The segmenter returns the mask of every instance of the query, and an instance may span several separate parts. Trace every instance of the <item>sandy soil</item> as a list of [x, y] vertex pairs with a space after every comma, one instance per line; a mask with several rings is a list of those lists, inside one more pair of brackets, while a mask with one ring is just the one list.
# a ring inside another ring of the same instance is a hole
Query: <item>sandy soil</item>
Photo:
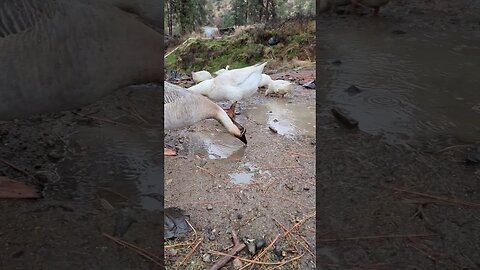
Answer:
[[[201, 122], [185, 131], [176, 131], [167, 133], [166, 143], [178, 149], [179, 156], [165, 158], [165, 197], [166, 207], [173, 206], [183, 208], [190, 216], [190, 222], [204, 240], [188, 260], [194, 269], [205, 269], [214, 263], [204, 262], [202, 256], [211, 250], [223, 251], [232, 246], [230, 231], [234, 228], [241, 239], [248, 238], [258, 239], [263, 238], [269, 243], [279, 234], [284, 233], [279, 223], [288, 228], [303, 220], [307, 220], [294, 233], [296, 239], [289, 241], [288, 236], [279, 239], [288, 259], [304, 253], [300, 261], [280, 269], [315, 269], [315, 241], [315, 134], [314, 130], [315, 120], [315, 90], [307, 89], [297, 84], [284, 99], [277, 97], [264, 97], [263, 91], [240, 104], [241, 112], [235, 119], [247, 129], [248, 146], [244, 146], [236, 139], [226, 135], [220, 124], [213, 120]], [[315, 70], [310, 67], [301, 70], [272, 75], [273, 79], [282, 76], [304, 83], [315, 78]], [[166, 248], [167, 264], [173, 268], [176, 263], [182, 261], [189, 249]], [[281, 261], [270, 251], [263, 260], [274, 262]], [[246, 258], [252, 258], [246, 250], [237, 255]], [[219, 256], [211, 256], [210, 261], [218, 260]], [[196, 139], [199, 133], [204, 134], [200, 141]], [[167, 244], [171, 245], [185, 240], [181, 239]], [[226, 269], [234, 269], [231, 262]], [[247, 183], [236, 183], [243, 180]]]
[[[375, 137], [356, 130], [347, 130], [332, 118], [329, 109], [336, 104], [321, 104], [317, 109], [317, 196], [317, 244], [318, 269], [478, 269], [480, 265], [480, 210], [480, 197], [479, 190], [480, 171], [478, 167], [469, 167], [464, 164], [466, 148], [459, 148], [433, 155], [432, 151], [449, 145], [442, 139], [439, 144], [420, 149], [407, 150], [382, 143], [379, 137]], [[380, 11], [381, 17], [376, 19], [381, 20], [393, 30], [429, 32], [447, 30], [468, 32], [480, 30], [479, 1], [437, 1], [393, 1]], [[320, 15], [317, 26], [320, 35], [332, 26], [342, 26], [346, 29], [362, 29], [362, 21], [375, 19], [368, 16], [348, 16], [329, 13]], [[328, 68], [328, 63], [320, 63], [320, 72]], [[328, 91], [319, 80], [319, 91]]]

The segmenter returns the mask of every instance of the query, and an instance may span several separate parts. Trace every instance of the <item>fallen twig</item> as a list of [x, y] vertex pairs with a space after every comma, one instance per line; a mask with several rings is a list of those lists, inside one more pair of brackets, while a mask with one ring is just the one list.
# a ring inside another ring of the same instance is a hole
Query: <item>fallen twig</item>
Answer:
[[120, 197], [128, 201], [130, 201], [130, 200], [127, 196], [123, 195], [122, 194], [108, 188], [104, 187], [99, 187], [99, 189], [107, 191]]
[[130, 100], [130, 98], [127, 98], [127, 101], [131, 110], [133, 111], [131, 112], [130, 113], [143, 122], [148, 125], [151, 125], [151, 123], [150, 123], [142, 117], [133, 105]]
[[197, 165], [196, 166], [197, 168], [209, 174], [210, 176], [215, 177], [215, 175], [208, 170], [204, 168]]
[[[305, 254], [302, 254], [286, 261], [278, 262], [265, 262], [247, 259], [238, 256], [227, 254], [222, 252], [216, 251], [209, 251], [209, 253], [216, 255], [220, 255], [229, 257], [230, 259], [235, 258], [249, 263], [261, 265], [283, 265], [290, 262], [297, 260], [303, 256]], [[214, 269], [218, 269], [220, 268], [216, 268]], [[209, 269], [212, 270], [212, 268]]]
[[[289, 231], [284, 225], [280, 223], [277, 219], [273, 218], [274, 221], [281, 227], [284, 232], [288, 232], [287, 236], [288, 236], [292, 239], [293, 239], [297, 238], [295, 235], [290, 232]], [[301, 236], [298, 236], [306, 243], [301, 243], [301, 244], [312, 257], [313, 258], [315, 258], [315, 256], [312, 251], [311, 251], [309, 247], [309, 243], [306, 240], [306, 239]], [[295, 239], [297, 240], [299, 239]]]
[[433, 153], [435, 154], [439, 154], [446, 151], [457, 148], [464, 148], [471, 147], [474, 145], [470, 144], [466, 144], [468, 145], [455, 145], [447, 147], [444, 148]]
[[321, 239], [317, 239], [316, 242], [332, 242], [347, 241], [366, 240], [381, 239], [385, 239], [406, 238], [421, 238], [437, 236], [437, 234], [409, 234], [407, 235], [383, 235], [367, 236], [351, 237], [341, 238]]
[[[406, 244], [416, 250], [431, 260], [436, 263], [442, 264], [448, 266], [450, 265], [444, 262], [439, 258], [437, 258], [425, 251], [419, 248], [414, 245], [410, 244]], [[454, 265], [460, 269], [466, 269], [469, 267], [465, 267], [457, 264], [453, 262], [450, 262]]]
[[301, 258], [304, 254], [302, 254], [298, 256], [286, 261], [282, 262], [278, 265], [269, 269], [272, 269], [270, 270], [277, 269], [282, 266], [288, 263], [292, 262]]
[[79, 113], [75, 112], [71, 112], [74, 114], [85, 118], [89, 118], [95, 120], [103, 122], [111, 123], [111, 124], [124, 126], [126, 127], [130, 127], [130, 125], [115, 121], [108, 119], [96, 117], [94, 116], [86, 115]]
[[161, 259], [158, 257], [145, 250], [125, 241], [121, 239], [102, 232], [102, 235], [117, 243], [136, 252], [140, 255], [144, 257], [163, 268], [164, 266], [160, 263]]
[[194, 253], [197, 248], [203, 241], [201, 238], [200, 240], [198, 240], [194, 247], [193, 247], [185, 257], [180, 263], [179, 266], [180, 264], [180, 266], [184, 264], [189, 257]]
[[230, 252], [228, 254], [220, 252], [214, 251], [210, 251], [208, 252], [212, 254], [223, 255], [224, 257], [218, 260], [209, 270], [216, 270], [220, 269], [228, 263], [232, 258], [236, 258], [236, 254], [245, 248], [247, 246], [242, 242], [240, 242], [237, 235], [235, 230], [233, 228], [231, 232], [232, 234], [232, 240], [234, 244], [234, 246]]
[[456, 204], [463, 205], [471, 207], [480, 208], [480, 204], [467, 202], [452, 198], [445, 197], [427, 194], [425, 193], [416, 192], [394, 187], [385, 187], [385, 188], [397, 191], [416, 195], [433, 199], [445, 202]]
[[38, 183], [37, 179], [31, 174], [28, 172], [22, 169], [21, 169], [13, 164], [3, 159], [0, 159], [0, 163], [1, 162], [19, 172], [20, 172], [29, 177], [33, 180]]

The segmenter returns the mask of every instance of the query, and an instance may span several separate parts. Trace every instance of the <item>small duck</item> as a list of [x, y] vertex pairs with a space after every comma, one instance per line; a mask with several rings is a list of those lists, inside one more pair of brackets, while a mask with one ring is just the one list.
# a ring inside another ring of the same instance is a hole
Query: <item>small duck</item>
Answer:
[[354, 11], [358, 5], [365, 6], [375, 9], [374, 10], [373, 16], [377, 17], [379, 15], [379, 11], [380, 7], [384, 6], [390, 1], [388, 0], [352, 0], [352, 2], [354, 6]]
[[[205, 119], [215, 119], [223, 125], [227, 130], [231, 134], [240, 140], [245, 144], [247, 144], [247, 140], [245, 135], [246, 129], [229, 117], [223, 109], [205, 96], [195, 94], [188, 91], [184, 88], [175, 85], [165, 81], [164, 86], [164, 129], [166, 130], [177, 129], [187, 127]], [[164, 149], [164, 156], [172, 156], [176, 155], [176, 151], [169, 149]]]
[[210, 79], [204, 81], [187, 89], [190, 92], [206, 96], [213, 101], [231, 101], [233, 105], [228, 109], [224, 109], [232, 119], [235, 117], [235, 109], [237, 102], [245, 98], [247, 98], [255, 94], [261, 81], [263, 70], [267, 63], [267, 62], [243, 68], [230, 70], [220, 73], [217, 77]]
[[266, 91], [265, 92], [265, 96], [266, 96], [273, 93], [281, 95], [282, 97], [283, 98], [288, 91], [289, 91], [292, 84], [291, 82], [284, 80], [272, 80], [268, 85], [268, 87]]
[[193, 72], [192, 73], [192, 78], [195, 83], [197, 83], [213, 78], [213, 76], [208, 71], [202, 70], [203, 71]]

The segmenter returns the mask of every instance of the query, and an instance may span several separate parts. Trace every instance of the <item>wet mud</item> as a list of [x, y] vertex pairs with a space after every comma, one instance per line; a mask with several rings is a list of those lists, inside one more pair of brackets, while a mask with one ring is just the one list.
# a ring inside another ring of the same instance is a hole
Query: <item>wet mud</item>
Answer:
[[[317, 149], [317, 235], [318, 269], [476, 269], [480, 267], [479, 246], [480, 168], [465, 164], [467, 154], [480, 140], [479, 119], [476, 105], [480, 100], [478, 89], [480, 22], [478, 1], [392, 1], [380, 11], [380, 18], [373, 18], [364, 11], [362, 16], [322, 14], [318, 20], [320, 52], [318, 56], [320, 77], [317, 81], [319, 94], [317, 114]], [[337, 106], [359, 122], [359, 129], [347, 129], [332, 116], [329, 110]]]
[[[1, 269], [159, 269], [157, 265], [139, 255], [135, 252], [116, 243], [108, 237], [118, 237], [161, 257], [163, 240], [161, 232], [163, 224], [162, 219], [163, 198], [161, 157], [163, 144], [161, 130], [155, 127], [155, 120], [159, 122], [161, 95], [160, 88], [149, 86], [137, 86], [124, 89], [89, 106], [76, 110], [59, 113], [34, 116], [28, 119], [0, 122], [0, 134], [1, 149], [0, 174], [12, 179], [39, 187], [42, 197], [35, 200], [0, 200], [0, 243]], [[148, 124], [138, 119], [137, 115], [141, 115]]]
[[[265, 239], [268, 245], [279, 234], [285, 233], [280, 225], [290, 228], [300, 221], [306, 219], [297, 234], [305, 238], [295, 244], [286, 237], [279, 239], [287, 258], [292, 258], [303, 253], [303, 257], [293, 264], [283, 267], [299, 269], [315, 269], [315, 222], [313, 216], [315, 212], [315, 90], [305, 88], [301, 85], [315, 77], [315, 68], [309, 67], [299, 70], [290, 70], [285, 74], [273, 74], [273, 78], [284, 75], [298, 81], [284, 98], [272, 96], [264, 97], [265, 89], [260, 89], [256, 95], [237, 104], [240, 114], [234, 119], [247, 129], [247, 146], [227, 133], [221, 125], [214, 120], [207, 120], [183, 130], [166, 132], [166, 144], [177, 149], [178, 156], [165, 158], [165, 206], [183, 208], [191, 216], [189, 220], [203, 241], [187, 261], [195, 269], [208, 269], [220, 256], [207, 254], [211, 250], [222, 251], [232, 246], [230, 231], [234, 228], [241, 239]], [[182, 249], [174, 246], [186, 239], [166, 242], [166, 263], [173, 269], [180, 263], [190, 249]], [[271, 249], [266, 256], [268, 262], [279, 262], [282, 257], [277, 257]], [[250, 259], [247, 249], [238, 255]], [[233, 269], [233, 263], [228, 263], [226, 269]], [[230, 103], [218, 103], [224, 107], [229, 107]]]

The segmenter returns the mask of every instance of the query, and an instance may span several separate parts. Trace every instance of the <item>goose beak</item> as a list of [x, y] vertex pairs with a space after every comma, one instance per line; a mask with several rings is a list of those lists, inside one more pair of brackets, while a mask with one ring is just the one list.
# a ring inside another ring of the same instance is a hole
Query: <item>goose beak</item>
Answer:
[[242, 134], [238, 137], [237, 138], [241, 140], [244, 144], [247, 144], [246, 134], [246, 130], [243, 126], [238, 123], [233, 119], [231, 117], [232, 122], [240, 129], [241, 133]]
[[246, 130], [244, 127], [241, 134], [241, 137], [238, 138], [245, 144], [247, 144], [246, 134]]

